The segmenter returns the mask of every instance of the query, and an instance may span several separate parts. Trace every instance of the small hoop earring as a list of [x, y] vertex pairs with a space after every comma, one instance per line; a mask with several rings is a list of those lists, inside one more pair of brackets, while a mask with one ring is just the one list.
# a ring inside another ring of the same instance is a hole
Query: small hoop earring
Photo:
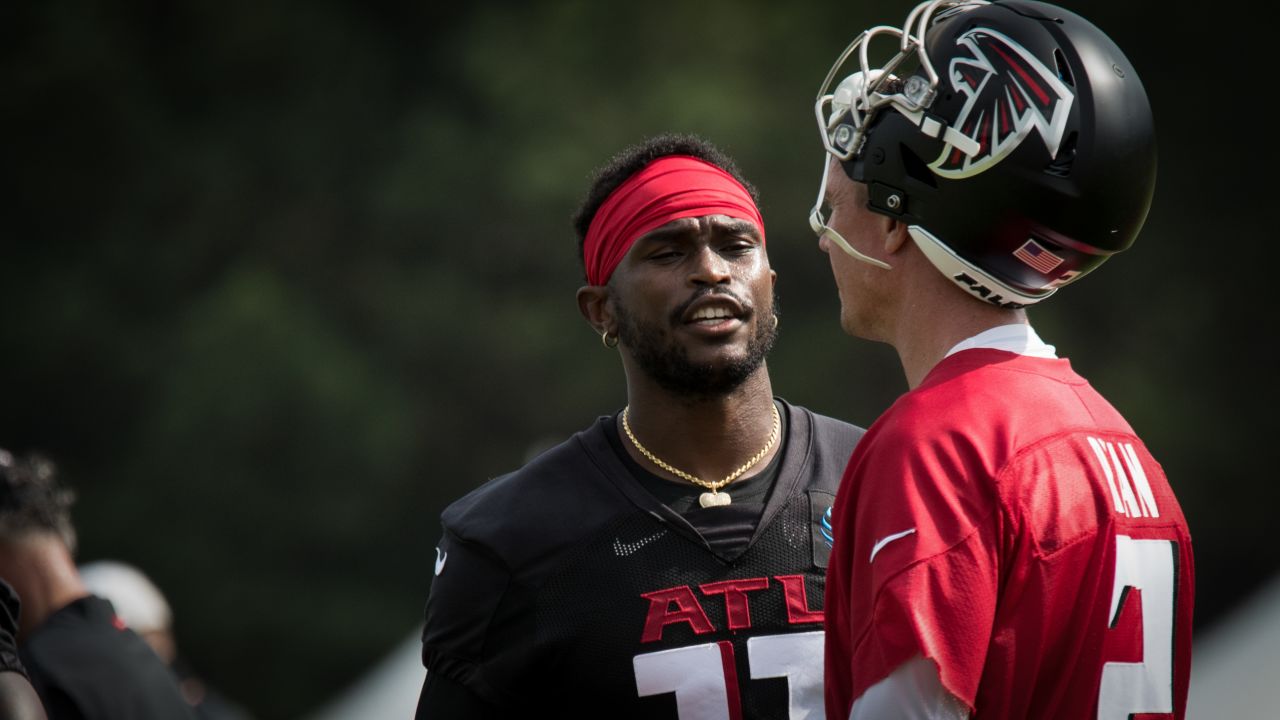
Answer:
[[620, 339], [619, 337], [615, 335], [611, 337], [608, 331], [606, 330], [601, 335], [602, 344], [607, 348], [612, 349], [618, 346]]
[[778, 327], [780, 318], [777, 314], [773, 314], [773, 328], [775, 331]]

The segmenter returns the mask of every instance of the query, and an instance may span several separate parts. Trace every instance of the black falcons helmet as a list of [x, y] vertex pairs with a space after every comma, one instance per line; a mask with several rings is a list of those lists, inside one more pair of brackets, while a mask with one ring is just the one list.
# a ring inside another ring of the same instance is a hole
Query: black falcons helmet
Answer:
[[[1146, 219], [1154, 189], [1156, 153], [1152, 116], [1146, 93], [1133, 67], [1115, 43], [1089, 21], [1060, 7], [1030, 0], [937, 0], [916, 6], [901, 29], [883, 26], [862, 33], [837, 61], [819, 93], [816, 109], [826, 151], [840, 159], [849, 178], [869, 186], [869, 209], [904, 221], [919, 247], [940, 271], [977, 296], [1002, 307], [1030, 306], [1100, 265], [1107, 257], [1130, 246]], [[868, 41], [880, 35], [894, 38], [898, 54], [879, 70], [868, 66]], [[840, 67], [857, 50], [861, 69], [827, 93]]]

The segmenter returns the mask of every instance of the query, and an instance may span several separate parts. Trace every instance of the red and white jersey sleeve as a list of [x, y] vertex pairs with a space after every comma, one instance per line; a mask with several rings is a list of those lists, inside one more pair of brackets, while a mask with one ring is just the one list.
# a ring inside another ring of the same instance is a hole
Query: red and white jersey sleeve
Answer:
[[1062, 360], [1031, 358], [993, 350], [969, 350], [949, 357], [870, 428], [851, 459], [833, 511], [834, 545], [826, 592], [826, 705], [828, 718], [845, 720], [855, 699], [911, 658], [921, 655], [937, 664], [943, 686], [982, 718], [1074, 718], [1183, 717], [1189, 677], [1194, 576], [1190, 536], [1183, 514], [1162, 470], [1122, 417]]

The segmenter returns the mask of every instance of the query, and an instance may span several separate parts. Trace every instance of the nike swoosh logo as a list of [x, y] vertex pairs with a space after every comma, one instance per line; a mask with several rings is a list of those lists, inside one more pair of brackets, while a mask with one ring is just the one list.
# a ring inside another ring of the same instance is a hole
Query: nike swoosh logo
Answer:
[[870, 554], [869, 563], [874, 561], [875, 556], [888, 544], [894, 541], [912, 534], [917, 531], [914, 527], [907, 530], [889, 535], [876, 542]]
[[615, 538], [613, 545], [616, 554], [620, 557], [624, 557], [633, 554], [649, 543], [661, 537], [666, 534], [666, 530], [662, 530], [650, 536], [631, 543], [623, 543], [619, 538]]
[[435, 563], [435, 575], [440, 575], [445, 565], [447, 558], [447, 552], [442, 553], [440, 549], [436, 548], [437, 557]]

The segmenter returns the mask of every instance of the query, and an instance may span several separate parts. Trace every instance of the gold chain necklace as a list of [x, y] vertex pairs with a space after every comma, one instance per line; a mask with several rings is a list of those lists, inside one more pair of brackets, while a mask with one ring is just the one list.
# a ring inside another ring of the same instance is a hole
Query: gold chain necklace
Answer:
[[729, 504], [731, 499], [728, 493], [720, 493], [719, 489], [735, 480], [761, 460], [770, 450], [777, 440], [780, 429], [780, 419], [776, 405], [771, 404], [773, 415], [772, 429], [766, 445], [743, 465], [719, 481], [707, 481], [676, 468], [657, 457], [642, 445], [634, 435], [629, 424], [629, 405], [625, 407], [622, 416], [623, 428], [630, 441], [643, 456], [662, 469], [678, 477], [711, 491], [700, 494], [699, 503], [703, 508]]

